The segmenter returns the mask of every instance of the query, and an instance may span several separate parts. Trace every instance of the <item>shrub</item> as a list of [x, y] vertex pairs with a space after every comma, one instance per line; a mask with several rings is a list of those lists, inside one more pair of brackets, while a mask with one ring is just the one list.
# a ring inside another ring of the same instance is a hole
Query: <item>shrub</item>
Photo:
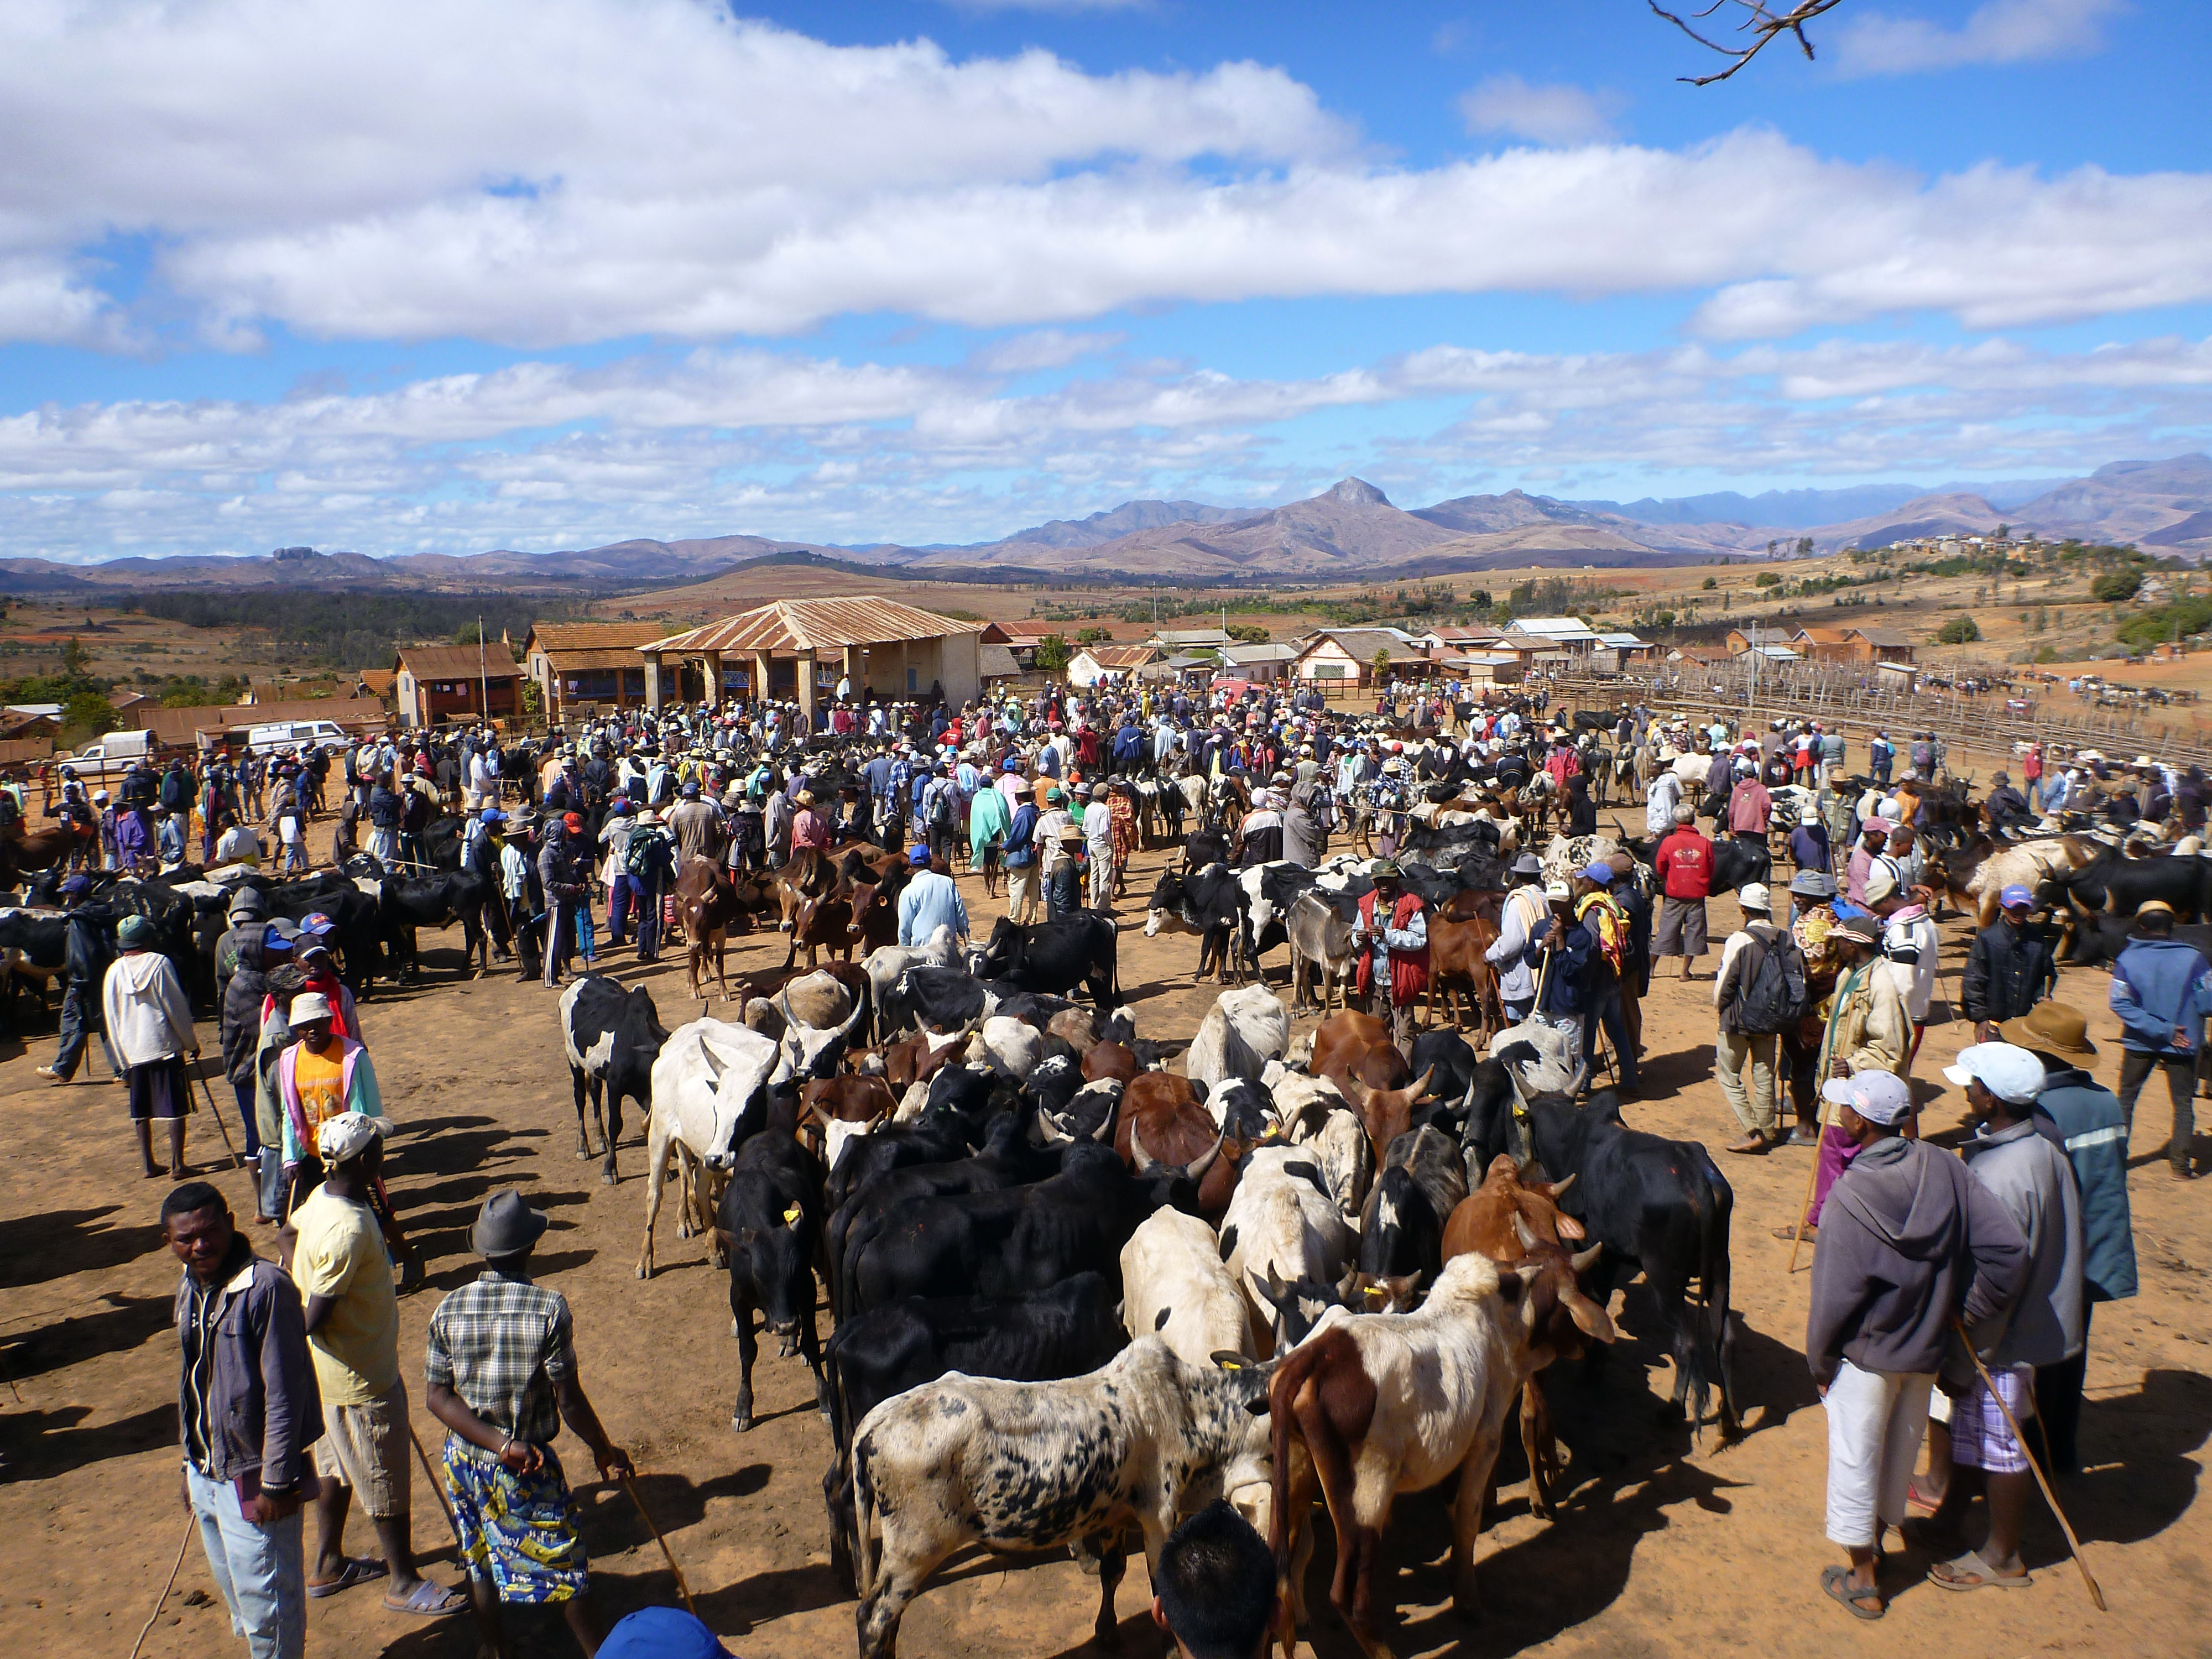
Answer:
[[2118, 569], [2100, 574], [2091, 582], [2090, 592], [2092, 599], [2101, 603], [2121, 603], [2132, 599], [2141, 586], [2141, 572], [2130, 569]]
[[1779, 586], [1783, 580], [1779, 575], [1772, 572], [1761, 572], [1754, 579], [1754, 586], [1762, 589]]
[[1944, 623], [1936, 636], [1939, 642], [1946, 644], [1962, 644], [1973, 642], [1981, 639], [1981, 633], [1978, 624], [1971, 615], [1962, 613]]

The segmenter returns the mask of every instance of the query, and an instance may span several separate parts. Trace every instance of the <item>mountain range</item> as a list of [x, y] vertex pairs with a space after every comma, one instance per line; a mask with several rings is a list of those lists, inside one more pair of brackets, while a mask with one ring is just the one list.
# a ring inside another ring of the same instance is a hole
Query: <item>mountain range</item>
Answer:
[[1367, 481], [1348, 477], [1319, 495], [1273, 508], [1231, 507], [1184, 501], [1135, 500], [1082, 519], [1052, 520], [982, 544], [849, 547], [738, 534], [669, 542], [634, 538], [590, 549], [538, 554], [502, 549], [473, 555], [415, 554], [383, 558], [289, 547], [262, 557], [135, 557], [84, 566], [33, 558], [0, 560], [0, 589], [23, 594], [204, 586], [235, 589], [303, 586], [613, 592], [685, 584], [752, 564], [801, 562], [861, 573], [884, 569], [938, 580], [1003, 582], [1067, 579], [1307, 584], [1411, 578], [1524, 567], [1663, 566], [1765, 556], [1770, 544], [1808, 536], [1822, 552], [1932, 535], [1985, 533], [2002, 523], [2049, 537], [2132, 543], [2162, 557], [2212, 558], [2212, 457], [2195, 453], [2163, 460], [2115, 462], [2082, 477], [1923, 490], [1896, 484], [1631, 501], [1564, 501], [1519, 490], [1458, 497], [1404, 511]]

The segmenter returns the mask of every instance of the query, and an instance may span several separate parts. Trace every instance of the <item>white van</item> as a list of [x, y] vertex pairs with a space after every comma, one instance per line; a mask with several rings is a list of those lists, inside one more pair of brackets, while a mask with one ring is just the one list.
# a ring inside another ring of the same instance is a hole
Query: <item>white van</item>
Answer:
[[260, 724], [251, 726], [247, 732], [247, 748], [255, 754], [271, 755], [288, 749], [304, 753], [310, 746], [345, 748], [351, 741], [345, 731], [333, 720], [318, 720]]

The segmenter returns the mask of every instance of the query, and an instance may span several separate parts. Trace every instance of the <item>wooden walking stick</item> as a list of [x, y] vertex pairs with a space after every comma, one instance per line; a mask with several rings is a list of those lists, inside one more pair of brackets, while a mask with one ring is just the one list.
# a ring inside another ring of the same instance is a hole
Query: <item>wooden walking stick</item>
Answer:
[[1972, 1344], [1961, 1319], [1954, 1314], [1951, 1322], [1964, 1345], [1985, 1389], [1996, 1406], [2060, 1527], [2094, 1604], [2100, 1613], [2108, 1610], [2103, 1594], [2087, 1564], [2081, 1546], [2051, 1484], [2023, 1434], [2018, 1422]]
[[145, 1642], [159, 1616], [181, 1567], [181, 1564], [198, 1525], [197, 1515], [188, 1515], [185, 1530], [176, 1557], [154, 1609], [131, 1650], [130, 1659], [137, 1659]]
[[409, 1426], [410, 1437], [425, 1474], [436, 1495], [454, 1540], [458, 1557], [465, 1553], [457, 1522], [444, 1486], [427, 1456], [427, 1453], [410, 1420]]
[[652, 1534], [671, 1570], [686, 1610], [696, 1616], [695, 1606], [684, 1574], [660, 1531], [647, 1510], [631, 1476], [621, 1476], [623, 1484]]
[[1796, 1264], [1813, 1200], [1826, 1126], [1820, 1124], [1816, 1109], [1816, 1133], [1813, 1152], [1814, 1155], [1802, 1199], [1798, 1215], [1792, 1227], [1792, 1245], [1785, 1275], [1794, 1275]]
[[216, 1104], [211, 1088], [203, 1073], [198, 1076], [204, 1093], [235, 1168], [242, 1171], [246, 1166], [228, 1133], [228, 1127]]

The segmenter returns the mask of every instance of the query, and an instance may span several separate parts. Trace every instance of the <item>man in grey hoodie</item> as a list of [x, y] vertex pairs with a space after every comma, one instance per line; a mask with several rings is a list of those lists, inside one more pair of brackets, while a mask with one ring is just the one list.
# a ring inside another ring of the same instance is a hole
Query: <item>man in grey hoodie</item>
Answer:
[[[2027, 1269], [2019, 1296], [2006, 1307], [2002, 1321], [1974, 1334], [1997, 1393], [2017, 1422], [2034, 1414], [2034, 1370], [2081, 1352], [2084, 1341], [2083, 1237], [2079, 1194], [2065, 1155], [2039, 1133], [2032, 1118], [2046, 1079], [2043, 1064], [2025, 1048], [2002, 1042], [1969, 1045], [1943, 1074], [1965, 1088], [1977, 1133], [1960, 1151], [1973, 1181], [1997, 1198], [2027, 1242]], [[1978, 1372], [1945, 1376], [1944, 1389], [1955, 1401], [1946, 1431], [1931, 1434], [1931, 1464], [1948, 1450], [1953, 1477], [1929, 1528], [1940, 1536], [1953, 1533], [1977, 1483], [1986, 1486], [1990, 1528], [1986, 1544], [1931, 1567], [1929, 1582], [1954, 1590], [2021, 1587], [2031, 1582], [2017, 1548], [2033, 1481], [2027, 1448], [2014, 1433]]]
[[1831, 1193], [1814, 1262], [1805, 1353], [1826, 1407], [1830, 1436], [1826, 1536], [1848, 1551], [1850, 1565], [1823, 1570], [1822, 1589], [1860, 1619], [1878, 1619], [1887, 1611], [1875, 1577], [1882, 1532], [1905, 1520], [1908, 1487], [1925, 1426], [1928, 1402], [1956, 1316], [1978, 1327], [2010, 1306], [2026, 1278], [2027, 1242], [2001, 1203], [1954, 1158], [1899, 1132], [1911, 1106], [1909, 1086], [1891, 1073], [1869, 1068], [1823, 1084], [1824, 1097], [1841, 1109], [1834, 1133], [1856, 1151]]

